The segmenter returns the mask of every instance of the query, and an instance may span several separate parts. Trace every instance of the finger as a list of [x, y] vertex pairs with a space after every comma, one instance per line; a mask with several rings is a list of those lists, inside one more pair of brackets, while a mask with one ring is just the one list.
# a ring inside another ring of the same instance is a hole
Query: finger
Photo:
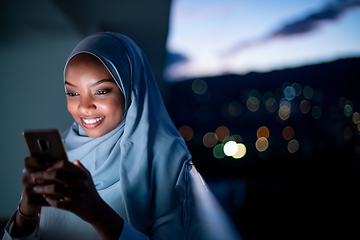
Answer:
[[59, 199], [65, 199], [65, 198], [73, 200], [79, 199], [80, 198], [75, 196], [80, 196], [77, 190], [72, 188], [67, 187], [61, 184], [49, 184], [47, 185], [39, 186], [39, 185], [34, 187], [33, 189], [37, 194], [42, 195], [46, 198]]
[[49, 205], [53, 207], [62, 209], [66, 210], [70, 210], [70, 209], [73, 205], [73, 203], [67, 199], [57, 198], [46, 197], [46, 200]]
[[39, 172], [32, 173], [30, 176], [33, 178], [36, 185], [43, 185], [47, 183], [48, 182], [56, 182], [67, 185], [71, 184], [72, 185], [76, 185], [76, 175], [63, 169], [59, 169], [49, 168], [48, 170]]
[[31, 173], [34, 172], [38, 171], [40, 169], [45, 169], [51, 166], [53, 164], [49, 161], [45, 161], [47, 160], [44, 158], [30, 157], [26, 157], [24, 160], [24, 165], [27, 171]]
[[[51, 168], [56, 169], [63, 169], [67, 171], [76, 174], [74, 175], [82, 176], [86, 176], [88, 172], [89, 171], [84, 171], [85, 167], [79, 162], [81, 164], [82, 168], [81, 168], [73, 163], [66, 160], [62, 160], [55, 163]], [[77, 159], [75, 162], [78, 162]], [[79, 163], [75, 163], [77, 164]]]
[[57, 161], [53, 166], [49, 168], [45, 171], [39, 171], [31, 174], [31, 177], [35, 179], [35, 182], [48, 181], [56, 181], [60, 183], [67, 184], [69, 184], [77, 180], [75, 179], [78, 178], [83, 178], [87, 176], [87, 173], [67, 160], [60, 160], [62, 161]]

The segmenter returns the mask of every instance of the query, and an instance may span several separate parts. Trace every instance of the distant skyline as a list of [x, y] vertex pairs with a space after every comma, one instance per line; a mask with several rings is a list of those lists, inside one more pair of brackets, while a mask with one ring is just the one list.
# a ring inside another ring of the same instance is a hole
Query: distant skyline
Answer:
[[341, 58], [356, 57], [360, 56], [360, 0], [339, 1], [319, 0], [297, 0], [293, 1], [279, 0], [272, 1], [258, 0], [225, 0], [221, 1], [209, 0], [173, 0], [170, 18], [170, 26], [167, 47], [169, 53], [169, 64], [165, 72], [165, 77], [170, 81], [174, 81], [197, 77], [219, 75], [229, 73], [245, 74], [252, 71], [259, 72], [266, 72], [277, 69], [281, 69], [331, 61]]

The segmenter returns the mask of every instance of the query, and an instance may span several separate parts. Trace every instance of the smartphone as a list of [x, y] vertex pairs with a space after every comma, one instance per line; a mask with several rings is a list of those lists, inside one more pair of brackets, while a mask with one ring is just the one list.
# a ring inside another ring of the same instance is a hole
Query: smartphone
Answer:
[[30, 156], [36, 157], [43, 158], [49, 161], [55, 162], [61, 160], [68, 160], [65, 148], [60, 134], [57, 129], [41, 129], [37, 130], [25, 130], [23, 133], [27, 146]]

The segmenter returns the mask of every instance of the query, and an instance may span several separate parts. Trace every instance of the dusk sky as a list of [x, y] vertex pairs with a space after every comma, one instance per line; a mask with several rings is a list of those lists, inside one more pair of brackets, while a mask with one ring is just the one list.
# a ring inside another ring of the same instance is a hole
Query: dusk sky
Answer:
[[165, 72], [166, 78], [171, 81], [197, 77], [219, 75], [226, 73], [232, 73], [245, 74], [251, 71], [262, 72], [332, 61], [337, 59], [360, 56], [360, 0], [339, 1], [329, 0], [296, 0], [292, 1], [282, 0], [269, 1], [263, 0], [224, 0], [220, 1], [212, 0], [173, 0], [170, 19], [170, 27], [167, 46], [168, 51], [174, 54], [171, 60], [174, 64], [170, 65]]

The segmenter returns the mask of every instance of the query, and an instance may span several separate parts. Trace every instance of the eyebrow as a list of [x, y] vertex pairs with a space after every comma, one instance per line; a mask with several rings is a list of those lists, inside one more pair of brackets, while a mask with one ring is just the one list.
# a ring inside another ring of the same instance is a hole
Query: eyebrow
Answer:
[[[100, 80], [91, 85], [92, 87], [95, 86], [99, 85], [105, 82], [112, 82], [113, 84], [114, 80], [112, 79], [103, 79], [101, 80]], [[65, 81], [65, 84], [73, 87], [77, 87], [75, 85], [67, 81]]]

